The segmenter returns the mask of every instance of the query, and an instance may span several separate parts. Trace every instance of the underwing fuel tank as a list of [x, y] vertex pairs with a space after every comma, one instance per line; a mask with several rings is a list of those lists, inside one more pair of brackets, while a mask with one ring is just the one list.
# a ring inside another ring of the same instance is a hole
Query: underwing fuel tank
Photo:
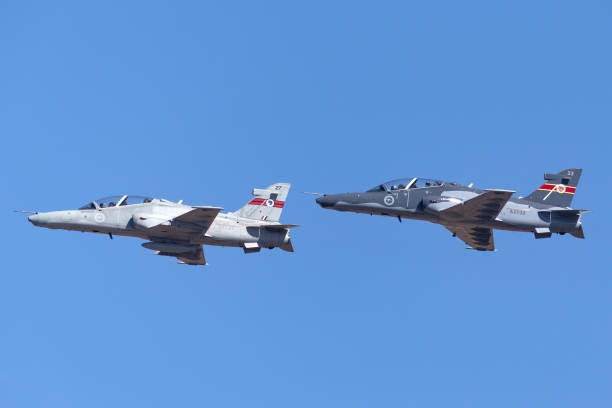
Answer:
[[154, 242], [150, 242], [146, 242], [141, 245], [145, 248], [166, 253], [177, 253], [177, 254], [195, 251], [193, 246], [177, 244], [175, 243], [170, 243]]

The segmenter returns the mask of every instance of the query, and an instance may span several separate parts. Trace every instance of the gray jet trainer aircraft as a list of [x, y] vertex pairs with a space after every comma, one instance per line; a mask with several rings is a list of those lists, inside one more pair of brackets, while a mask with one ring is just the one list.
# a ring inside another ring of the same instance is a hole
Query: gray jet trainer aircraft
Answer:
[[484, 251], [495, 251], [492, 229], [529, 232], [533, 232], [536, 238], [549, 238], [554, 233], [564, 234], [568, 233], [578, 238], [584, 238], [581, 215], [589, 210], [577, 210], [569, 208], [583, 169], [571, 168], [556, 173], [544, 175], [546, 182], [527, 197], [511, 198], [514, 191], [494, 189], [481, 190], [451, 182], [447, 182], [418, 178], [399, 179], [384, 183], [364, 192], [324, 195], [315, 200], [324, 209], [397, 217], [399, 221], [403, 218], [429, 221], [443, 226], [473, 249]]
[[115, 235], [131, 236], [149, 240], [141, 246], [156, 251], [157, 255], [177, 257], [180, 263], [195, 265], [206, 265], [202, 245], [242, 247], [245, 253], [259, 252], [261, 248], [272, 248], [276, 247], [289, 252], [293, 252], [290, 236], [290, 229], [298, 226], [278, 223], [290, 187], [289, 183], [277, 183], [266, 188], [253, 190], [254, 198], [235, 213], [220, 214], [222, 208], [218, 207], [183, 205], [182, 200], [176, 203], [163, 199], [124, 195], [95, 200], [75, 210], [35, 213], [27, 218], [36, 226], [50, 228], [109, 234], [111, 238]]

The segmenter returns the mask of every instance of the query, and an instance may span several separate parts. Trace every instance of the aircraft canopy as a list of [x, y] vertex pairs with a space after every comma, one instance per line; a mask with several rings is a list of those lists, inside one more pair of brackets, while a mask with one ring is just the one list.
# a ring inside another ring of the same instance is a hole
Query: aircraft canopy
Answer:
[[98, 199], [88, 203], [78, 209], [96, 209], [97, 207], [102, 208], [113, 207], [118, 205], [122, 206], [134, 204], [147, 203], [151, 202], [152, 198], [147, 197], [143, 196], [129, 195], [122, 196], [111, 196]]
[[384, 191], [391, 191], [407, 189], [440, 186], [448, 183], [446, 182], [437, 180], [421, 178], [404, 178], [387, 181], [367, 191], [369, 192]]

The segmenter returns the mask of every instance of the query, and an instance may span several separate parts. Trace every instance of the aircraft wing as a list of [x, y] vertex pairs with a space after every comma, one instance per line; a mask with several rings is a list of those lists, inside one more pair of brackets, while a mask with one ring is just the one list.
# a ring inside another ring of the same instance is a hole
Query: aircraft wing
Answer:
[[495, 249], [492, 229], [483, 227], [466, 225], [448, 226], [444, 225], [452, 234], [460, 239], [468, 245], [472, 249], [484, 251], [494, 251]]
[[135, 214], [131, 217], [137, 228], [147, 231], [150, 237], [171, 237], [178, 238], [176, 234], [182, 235], [203, 234], [208, 230], [222, 208], [218, 207], [191, 207], [181, 214], [172, 218], [163, 215]]
[[171, 221], [177, 221], [185, 223], [194, 224], [202, 228], [202, 233], [206, 232], [218, 214], [223, 208], [218, 207], [196, 206], [190, 210], [183, 214], [175, 218]]
[[461, 204], [445, 209], [442, 213], [452, 214], [454, 216], [459, 216], [463, 218], [463, 222], [473, 221], [476, 223], [484, 221], [490, 221], [494, 220], [514, 192], [510, 190], [485, 190], [485, 192]]

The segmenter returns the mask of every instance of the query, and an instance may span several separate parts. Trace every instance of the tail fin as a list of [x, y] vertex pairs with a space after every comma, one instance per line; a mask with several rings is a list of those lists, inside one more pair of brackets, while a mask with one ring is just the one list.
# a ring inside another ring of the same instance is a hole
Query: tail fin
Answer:
[[546, 182], [536, 190], [532, 192], [529, 196], [525, 197], [526, 200], [562, 207], [569, 207], [574, 196], [582, 171], [582, 169], [576, 168], [570, 168], [561, 171], [555, 174], [550, 174], [546, 173], [544, 176]]
[[269, 221], [278, 222], [280, 218], [290, 187], [290, 183], [276, 183], [264, 189], [253, 189], [254, 198], [236, 212], [235, 215], [244, 218], [263, 221]]

